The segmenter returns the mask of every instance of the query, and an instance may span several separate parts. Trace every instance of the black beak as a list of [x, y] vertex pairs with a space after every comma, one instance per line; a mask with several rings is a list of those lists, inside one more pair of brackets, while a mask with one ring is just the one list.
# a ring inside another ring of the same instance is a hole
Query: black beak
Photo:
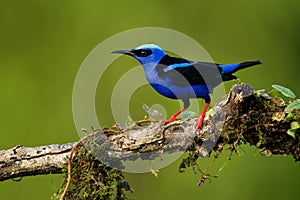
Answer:
[[115, 50], [110, 53], [113, 53], [122, 54], [132, 56], [134, 55], [131, 50]]

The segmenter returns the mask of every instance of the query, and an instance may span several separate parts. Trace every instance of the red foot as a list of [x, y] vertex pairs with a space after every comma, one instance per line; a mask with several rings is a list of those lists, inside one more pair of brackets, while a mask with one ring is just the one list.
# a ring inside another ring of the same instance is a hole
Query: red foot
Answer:
[[172, 116], [170, 119], [166, 120], [165, 120], [161, 123], [164, 125], [166, 125], [174, 121], [179, 120], [181, 119], [179, 118], [177, 118]]
[[205, 113], [201, 113], [198, 119], [198, 121], [196, 127], [196, 131], [197, 131], [202, 128], [203, 123], [205, 115]]
[[207, 102], [204, 106], [203, 110], [202, 111], [199, 116], [197, 125], [196, 126], [196, 131], [197, 131], [201, 128], [202, 128], [203, 123], [205, 116], [206, 111], [210, 103], [211, 102]]
[[167, 120], [165, 120], [161, 123], [164, 125], [166, 125], [170, 123], [171, 122], [178, 120], [181, 120], [178, 118], [176, 118], [177, 116], [185, 110], [186, 110], [187, 107], [186, 107], [182, 109], [177, 112], [173, 115]]

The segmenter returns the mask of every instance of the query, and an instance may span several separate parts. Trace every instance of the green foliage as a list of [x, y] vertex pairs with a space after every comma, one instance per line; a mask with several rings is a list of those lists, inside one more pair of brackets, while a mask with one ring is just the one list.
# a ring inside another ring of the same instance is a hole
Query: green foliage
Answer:
[[[278, 122], [282, 121], [287, 123], [291, 121], [293, 122], [290, 123], [291, 128], [286, 131], [286, 133], [296, 139], [296, 134], [300, 127], [299, 122], [297, 121], [292, 121], [293, 120], [295, 119], [295, 115], [292, 112], [300, 109], [300, 99], [296, 99], [296, 95], [292, 92], [292, 90], [286, 87], [279, 85], [272, 85], [272, 87], [277, 91], [271, 91], [270, 94], [281, 101], [285, 107], [284, 111], [279, 112], [275, 112], [272, 117], [273, 122], [274, 121], [278, 121]], [[285, 105], [284, 101], [279, 97], [279, 93], [293, 100], [288, 103], [288, 105]]]
[[274, 84], [271, 86], [285, 96], [292, 99], [295, 99], [296, 97], [295, 95], [290, 89], [280, 85]]
[[285, 111], [291, 111], [296, 109], [300, 109], [300, 99], [297, 99], [295, 100], [288, 105], [285, 109]]
[[286, 107], [284, 111], [292, 111], [298, 109], [300, 109], [300, 99], [296, 99], [296, 96], [292, 90], [286, 87], [280, 85], [274, 84], [271, 86], [276, 90], [272, 90], [268, 93], [272, 96], [276, 98], [279, 98], [284, 104], [283, 99], [280, 98], [280, 94], [281, 94], [286, 97], [290, 99], [292, 99]]
[[288, 122], [294, 119], [294, 114], [292, 113], [288, 113], [285, 118], [285, 121]]
[[291, 122], [291, 130], [290, 128], [287, 132], [287, 134], [291, 136], [295, 139], [296, 138], [295, 133], [296, 135], [296, 131], [300, 129], [300, 125], [299, 122], [295, 121]]

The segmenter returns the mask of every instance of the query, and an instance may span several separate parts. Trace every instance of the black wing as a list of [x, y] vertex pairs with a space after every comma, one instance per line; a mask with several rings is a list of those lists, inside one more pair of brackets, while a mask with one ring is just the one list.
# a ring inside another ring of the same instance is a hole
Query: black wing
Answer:
[[222, 77], [220, 73], [222, 69], [218, 64], [206, 62], [194, 62], [179, 58], [172, 57], [168, 56], [165, 56], [156, 67], [157, 72], [159, 77], [164, 79], [168, 79], [172, 84], [180, 86], [193, 85], [208, 85], [212, 87], [216, 86], [222, 82]]

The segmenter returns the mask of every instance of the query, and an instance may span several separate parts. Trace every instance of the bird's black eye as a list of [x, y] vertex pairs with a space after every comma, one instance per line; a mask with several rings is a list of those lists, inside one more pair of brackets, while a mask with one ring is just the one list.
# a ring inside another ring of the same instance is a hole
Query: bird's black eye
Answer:
[[152, 54], [152, 51], [147, 49], [145, 50], [146, 49], [141, 49], [139, 50], [134, 50], [132, 51], [136, 56], [141, 57], [146, 57]]

